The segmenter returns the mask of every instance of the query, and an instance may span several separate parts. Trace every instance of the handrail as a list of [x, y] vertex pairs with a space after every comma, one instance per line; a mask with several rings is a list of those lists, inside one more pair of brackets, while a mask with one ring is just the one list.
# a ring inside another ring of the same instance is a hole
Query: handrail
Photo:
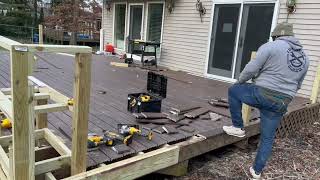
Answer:
[[0, 47], [2, 47], [8, 50], [12, 50], [11, 49], [14, 45], [16, 49], [19, 48], [20, 50], [23, 49], [23, 51], [36, 52], [47, 52], [66, 53], [75, 53], [73, 54], [80, 53], [92, 53], [92, 48], [87, 46], [83, 46], [63, 45], [55, 45], [35, 44], [22, 44], [16, 41], [10, 39], [3, 36], [0, 36]]
[[22, 45], [22, 44], [16, 41], [10, 39], [3, 36], [0, 36], [0, 47], [2, 47], [8, 50], [11, 50], [11, 47], [14, 45]]

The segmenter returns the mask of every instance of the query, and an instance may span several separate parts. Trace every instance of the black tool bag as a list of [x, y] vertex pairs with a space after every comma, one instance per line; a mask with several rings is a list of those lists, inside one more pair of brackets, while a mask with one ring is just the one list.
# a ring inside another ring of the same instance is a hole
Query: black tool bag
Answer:
[[[167, 86], [167, 77], [157, 74], [153, 72], [148, 72], [147, 88], [147, 92], [136, 93], [128, 94], [128, 101], [127, 110], [133, 113], [148, 112], [161, 112], [161, 107], [162, 99], [166, 98]], [[149, 96], [151, 100], [145, 101], [143, 101], [142, 96]]]

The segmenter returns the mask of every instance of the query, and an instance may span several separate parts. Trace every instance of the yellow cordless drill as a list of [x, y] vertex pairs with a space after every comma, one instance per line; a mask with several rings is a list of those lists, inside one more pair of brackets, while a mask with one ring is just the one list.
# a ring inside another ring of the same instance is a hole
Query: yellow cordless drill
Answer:
[[99, 145], [104, 144], [110, 146], [112, 146], [114, 143], [113, 139], [107, 137], [101, 136], [98, 135], [94, 133], [90, 133], [89, 135], [88, 133], [88, 137], [87, 146], [89, 149], [98, 147]]
[[105, 138], [108, 139], [112, 139], [115, 143], [118, 142], [122, 143], [126, 145], [127, 145], [131, 144], [132, 140], [132, 135], [124, 135], [109, 131], [103, 131], [104, 135]]
[[131, 135], [136, 135], [134, 134], [139, 135], [145, 137], [149, 140], [152, 140], [153, 136], [153, 133], [151, 131], [145, 132], [143, 132], [143, 131], [139, 129], [139, 125], [125, 124], [118, 124], [118, 130], [119, 134], [126, 136]]

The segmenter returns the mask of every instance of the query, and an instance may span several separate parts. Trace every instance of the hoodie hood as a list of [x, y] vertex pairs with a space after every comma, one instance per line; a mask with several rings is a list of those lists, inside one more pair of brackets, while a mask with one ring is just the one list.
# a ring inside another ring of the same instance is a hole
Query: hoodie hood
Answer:
[[292, 36], [283, 36], [276, 39], [277, 40], [282, 40], [287, 42], [292, 49], [297, 50], [301, 50], [302, 48], [302, 46], [298, 39]]

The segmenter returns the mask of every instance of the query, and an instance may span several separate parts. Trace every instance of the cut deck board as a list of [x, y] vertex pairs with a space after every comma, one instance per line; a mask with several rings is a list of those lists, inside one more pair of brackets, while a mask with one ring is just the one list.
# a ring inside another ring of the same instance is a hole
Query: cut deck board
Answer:
[[[222, 119], [218, 121], [201, 120], [198, 118], [191, 120], [190, 127], [196, 129], [194, 133], [185, 132], [178, 129], [179, 133], [170, 135], [154, 133], [155, 135], [153, 140], [149, 141], [142, 137], [135, 138], [133, 142], [130, 146], [130, 152], [123, 154], [117, 154], [109, 147], [102, 147], [96, 151], [88, 153], [87, 163], [89, 167], [122, 159], [128, 156], [133, 155], [139, 152], [153, 149], [162, 145], [182, 141], [191, 136], [198, 133], [213, 134], [224, 125], [231, 125], [229, 109], [213, 107], [207, 103], [209, 99], [216, 97], [226, 98], [229, 84], [190, 75], [183, 72], [166, 71], [168, 72], [162, 72], [165, 76], [166, 73], [175, 78], [168, 78], [167, 98], [163, 100], [162, 112], [169, 112], [171, 108], [186, 104], [191, 104], [195, 106], [206, 107], [212, 111], [224, 115]], [[135, 123], [135, 117], [129, 112], [127, 112], [127, 94], [132, 93], [145, 91], [147, 83], [147, 71], [139, 68], [121, 68], [110, 66], [110, 61], [119, 61], [114, 58], [93, 55], [92, 70], [91, 95], [89, 121], [89, 132], [101, 134], [103, 130], [116, 131], [117, 123]], [[34, 76], [67, 96], [71, 98], [73, 89], [72, 85], [74, 72], [74, 61], [72, 57], [63, 55], [42, 53], [36, 55], [39, 57], [36, 67], [43, 67], [40, 69], [35, 68]], [[49, 113], [48, 120], [48, 127], [54, 131], [54, 133], [64, 139], [67, 146], [71, 148], [71, 143], [69, 138], [59, 131], [59, 127], [63, 127], [71, 136], [71, 125], [72, 121], [70, 112], [59, 112]], [[0, 57], [1, 62], [0, 71], [0, 88], [5, 88], [10, 87], [9, 57], [7, 53], [0, 52]], [[290, 105], [289, 110], [300, 108], [309, 100], [301, 98], [296, 98]], [[175, 79], [182, 79], [190, 83], [178, 81]], [[190, 120], [185, 119], [180, 122], [186, 122]], [[105, 94], [98, 93], [105, 90]], [[257, 118], [259, 113], [254, 113]]]

